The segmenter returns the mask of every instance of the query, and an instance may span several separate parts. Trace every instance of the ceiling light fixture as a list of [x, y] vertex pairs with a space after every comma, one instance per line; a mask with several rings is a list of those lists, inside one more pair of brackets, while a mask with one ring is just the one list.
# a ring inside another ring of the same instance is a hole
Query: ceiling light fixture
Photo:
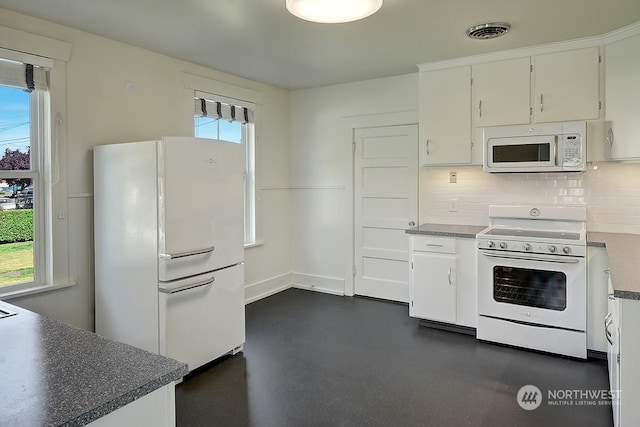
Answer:
[[383, 0], [286, 0], [286, 7], [289, 12], [297, 17], [308, 21], [320, 23], [342, 23], [356, 21], [372, 15], [382, 7]]

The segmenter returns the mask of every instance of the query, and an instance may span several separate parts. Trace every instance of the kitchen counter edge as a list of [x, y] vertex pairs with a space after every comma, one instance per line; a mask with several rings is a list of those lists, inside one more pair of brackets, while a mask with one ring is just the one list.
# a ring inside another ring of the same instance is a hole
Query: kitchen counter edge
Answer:
[[427, 223], [405, 230], [405, 233], [411, 235], [426, 235], [450, 237], [471, 238], [475, 238], [477, 233], [478, 233], [488, 227], [486, 226], [462, 225], [450, 224], [439, 224]]

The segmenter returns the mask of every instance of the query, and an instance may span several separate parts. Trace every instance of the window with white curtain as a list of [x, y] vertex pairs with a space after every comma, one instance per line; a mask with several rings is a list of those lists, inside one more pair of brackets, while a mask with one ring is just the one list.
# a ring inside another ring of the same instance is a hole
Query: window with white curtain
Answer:
[[245, 245], [256, 244], [255, 213], [255, 132], [254, 120], [255, 104], [239, 100], [196, 91], [195, 96], [194, 135], [200, 138], [208, 138], [228, 141], [244, 145], [244, 237]]
[[43, 284], [47, 281], [46, 251], [48, 236], [46, 215], [49, 202], [49, 183], [44, 172], [48, 170], [49, 160], [47, 137], [49, 102], [47, 82], [47, 70], [33, 65], [0, 58], [0, 293]]

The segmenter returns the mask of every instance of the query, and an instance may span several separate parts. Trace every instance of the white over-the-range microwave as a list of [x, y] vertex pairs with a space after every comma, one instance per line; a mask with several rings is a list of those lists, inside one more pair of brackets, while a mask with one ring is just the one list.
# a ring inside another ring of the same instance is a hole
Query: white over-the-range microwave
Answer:
[[494, 173], [517, 172], [575, 172], [584, 171], [586, 167], [587, 141], [587, 123], [583, 121], [547, 123], [526, 125], [487, 127], [483, 129], [483, 171]]

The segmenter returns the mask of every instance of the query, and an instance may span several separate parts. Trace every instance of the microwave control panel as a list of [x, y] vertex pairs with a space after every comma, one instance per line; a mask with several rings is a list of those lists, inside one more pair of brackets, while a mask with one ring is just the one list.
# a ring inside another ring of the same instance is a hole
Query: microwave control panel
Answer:
[[562, 136], [563, 144], [562, 143], [563, 151], [563, 167], [581, 167], [583, 164], [583, 158], [582, 139], [581, 135], [577, 134], [566, 134]]

